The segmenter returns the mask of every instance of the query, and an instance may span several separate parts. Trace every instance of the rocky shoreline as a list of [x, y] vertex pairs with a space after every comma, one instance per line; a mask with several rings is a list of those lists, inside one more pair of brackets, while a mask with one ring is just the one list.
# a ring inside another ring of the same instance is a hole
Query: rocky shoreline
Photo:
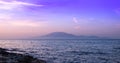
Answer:
[[0, 63], [47, 63], [43, 60], [40, 60], [36, 58], [33, 58], [32, 56], [20, 54], [15, 53], [11, 53], [7, 52], [7, 49], [0, 48]]

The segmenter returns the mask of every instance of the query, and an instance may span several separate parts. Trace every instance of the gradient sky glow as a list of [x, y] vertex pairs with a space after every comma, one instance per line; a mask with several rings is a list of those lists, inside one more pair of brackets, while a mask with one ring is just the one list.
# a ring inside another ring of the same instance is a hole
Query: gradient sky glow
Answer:
[[58, 31], [71, 33], [77, 35], [94, 35], [98, 36], [116, 38], [120, 38], [120, 0], [0, 0], [0, 37], [1, 39], [6, 38], [23, 38], [37, 36], [43, 35], [52, 32], [56, 32]]

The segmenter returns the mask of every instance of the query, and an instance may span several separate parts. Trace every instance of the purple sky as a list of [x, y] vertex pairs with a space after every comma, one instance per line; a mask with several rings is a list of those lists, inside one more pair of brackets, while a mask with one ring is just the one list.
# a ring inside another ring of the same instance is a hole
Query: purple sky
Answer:
[[29, 37], [47, 34], [47, 33], [60, 31], [61, 32], [66, 32], [71, 33], [77, 35], [94, 35], [98, 36], [116, 38], [120, 38], [120, 0], [0, 0], [0, 38], [12, 38], [16, 37], [18, 38], [25, 37]]

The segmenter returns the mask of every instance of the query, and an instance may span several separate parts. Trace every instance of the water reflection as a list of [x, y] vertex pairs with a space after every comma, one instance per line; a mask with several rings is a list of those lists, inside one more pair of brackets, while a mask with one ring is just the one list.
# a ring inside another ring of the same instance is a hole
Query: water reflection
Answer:
[[18, 53], [27, 54], [33, 55], [35, 57], [46, 60], [49, 63], [81, 63], [79, 62], [84, 63], [102, 63], [106, 62], [111, 63], [115, 63], [120, 62], [120, 40], [0, 40], [0, 47], [9, 49], [10, 51]]

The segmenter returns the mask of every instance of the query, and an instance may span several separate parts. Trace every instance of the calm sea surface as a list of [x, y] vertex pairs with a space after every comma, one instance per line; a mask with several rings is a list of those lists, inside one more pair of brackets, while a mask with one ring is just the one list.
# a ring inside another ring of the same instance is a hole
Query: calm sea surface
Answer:
[[10, 50], [9, 52], [25, 54], [28, 54], [40, 59], [46, 60], [47, 62], [48, 63], [120, 63], [120, 40], [0, 40], [0, 47], [2, 48], [6, 48]]

